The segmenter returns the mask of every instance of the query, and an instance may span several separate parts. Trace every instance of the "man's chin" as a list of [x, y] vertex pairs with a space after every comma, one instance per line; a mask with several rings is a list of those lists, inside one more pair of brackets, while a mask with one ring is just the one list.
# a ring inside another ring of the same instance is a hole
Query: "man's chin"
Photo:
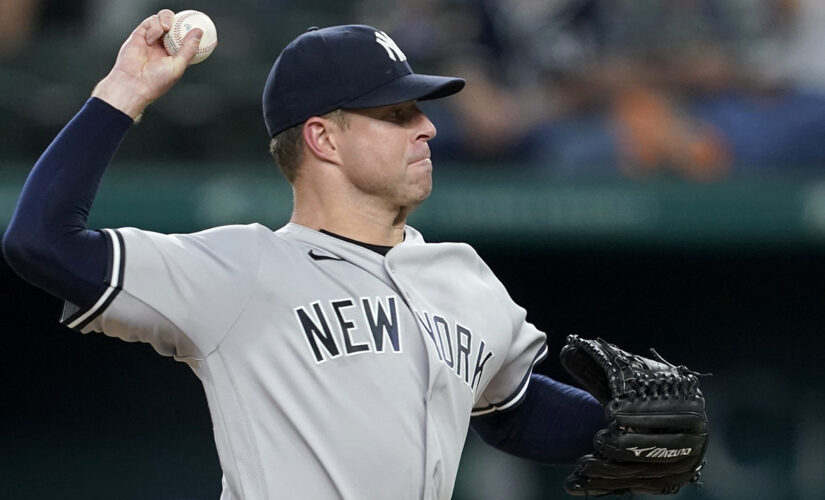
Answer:
[[420, 193], [410, 199], [409, 203], [405, 205], [408, 209], [408, 211], [412, 211], [424, 202], [429, 196], [432, 190], [432, 185], [430, 184], [427, 188], [423, 189]]

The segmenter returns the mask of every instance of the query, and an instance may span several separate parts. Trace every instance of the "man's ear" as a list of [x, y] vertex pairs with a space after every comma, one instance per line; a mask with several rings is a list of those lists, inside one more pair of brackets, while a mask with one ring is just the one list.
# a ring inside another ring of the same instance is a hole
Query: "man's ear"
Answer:
[[339, 163], [339, 150], [336, 141], [336, 137], [334, 133], [337, 129], [334, 123], [327, 119], [320, 117], [311, 117], [305, 122], [302, 130], [304, 141], [309, 153], [324, 161], [335, 163]]

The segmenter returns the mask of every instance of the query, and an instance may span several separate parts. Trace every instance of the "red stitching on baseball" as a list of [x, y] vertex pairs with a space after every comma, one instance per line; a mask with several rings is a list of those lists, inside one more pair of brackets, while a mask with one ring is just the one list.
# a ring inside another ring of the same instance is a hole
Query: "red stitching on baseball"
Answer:
[[[177, 19], [173, 27], [173, 38], [178, 46], [182, 43], [181, 31], [183, 23], [187, 18], [200, 14], [200, 12], [193, 11], [184, 14]], [[217, 39], [210, 44], [204, 47], [200, 47], [195, 53], [200, 53], [208, 51], [214, 48], [217, 44]], [[180, 47], [175, 46], [176, 47], [171, 47], [176, 54]]]

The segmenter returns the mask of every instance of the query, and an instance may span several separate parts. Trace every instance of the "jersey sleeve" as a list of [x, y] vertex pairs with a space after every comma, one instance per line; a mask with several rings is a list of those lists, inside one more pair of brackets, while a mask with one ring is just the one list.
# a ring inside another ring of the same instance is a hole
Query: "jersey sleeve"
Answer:
[[508, 315], [512, 329], [512, 337], [502, 365], [490, 381], [475, 404], [471, 416], [479, 416], [510, 408], [518, 404], [526, 392], [534, 366], [545, 358], [548, 352], [545, 333], [526, 320], [527, 311], [514, 302], [503, 285], [484, 262], [479, 259], [480, 271], [484, 280], [500, 296], [504, 312]]
[[251, 282], [256, 279], [260, 256], [260, 233], [252, 226], [226, 226], [191, 234], [167, 235], [133, 228], [103, 229], [109, 244], [108, 269], [105, 291], [91, 307], [82, 309], [67, 302], [60, 322], [71, 328], [85, 333], [95, 331], [125, 340], [149, 343], [160, 354], [184, 358], [202, 358], [214, 349], [243, 310], [252, 292]]

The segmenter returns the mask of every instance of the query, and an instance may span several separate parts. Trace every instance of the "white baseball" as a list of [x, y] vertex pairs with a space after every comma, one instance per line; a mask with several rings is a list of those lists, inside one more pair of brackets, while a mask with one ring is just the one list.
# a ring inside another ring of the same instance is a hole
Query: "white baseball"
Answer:
[[168, 54], [172, 55], [176, 54], [182, 45], [183, 39], [188, 32], [194, 28], [199, 28], [204, 31], [197, 52], [189, 64], [196, 64], [206, 59], [212, 52], [217, 45], [217, 33], [215, 25], [208, 15], [196, 10], [184, 10], [175, 14], [172, 27], [163, 37], [163, 44]]

